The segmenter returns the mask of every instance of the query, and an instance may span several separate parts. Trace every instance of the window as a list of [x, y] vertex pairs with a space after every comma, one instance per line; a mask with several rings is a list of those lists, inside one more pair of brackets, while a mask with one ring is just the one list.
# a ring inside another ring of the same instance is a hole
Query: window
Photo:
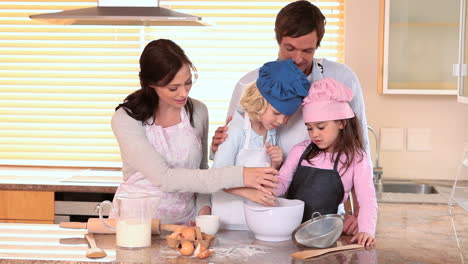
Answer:
[[[28, 15], [97, 6], [96, 0], [53, 0], [46, 1], [31, 0], [27, 1], [0, 1], [0, 164], [35, 166], [98, 167], [120, 168], [119, 148], [110, 128], [110, 120], [115, 107], [130, 93], [139, 88], [138, 73], [138, 60], [143, 47], [151, 40], [161, 38], [171, 38], [184, 49], [199, 71], [199, 79], [191, 91], [191, 96], [206, 103], [210, 112], [210, 138], [215, 128], [223, 124], [233, 88], [237, 80], [248, 71], [260, 67], [263, 63], [276, 59], [277, 47], [273, 29], [276, 13], [290, 1], [243, 0], [239, 1], [216, 1], [212, 0], [198, 1], [160, 1], [162, 5], [177, 11], [198, 15], [214, 25], [206, 27], [85, 26], [73, 25], [51, 25], [29, 19]], [[327, 18], [326, 35], [316, 56], [342, 62], [344, 57], [344, 0], [338, 1], [315, 1]]]

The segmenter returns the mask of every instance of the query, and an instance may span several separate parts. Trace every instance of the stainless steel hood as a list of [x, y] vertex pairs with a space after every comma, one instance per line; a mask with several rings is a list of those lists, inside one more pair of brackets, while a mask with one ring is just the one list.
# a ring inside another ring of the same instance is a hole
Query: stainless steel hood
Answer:
[[159, 6], [159, 0], [134, 0], [130, 1], [114, 0], [98, 0], [98, 7], [93, 7], [80, 9], [70, 10], [54, 13], [39, 14], [30, 16], [31, 19], [46, 21], [48, 23], [55, 24], [78, 25], [139, 25], [180, 26], [203, 26], [208, 24], [202, 21], [201, 17], [174, 11]]

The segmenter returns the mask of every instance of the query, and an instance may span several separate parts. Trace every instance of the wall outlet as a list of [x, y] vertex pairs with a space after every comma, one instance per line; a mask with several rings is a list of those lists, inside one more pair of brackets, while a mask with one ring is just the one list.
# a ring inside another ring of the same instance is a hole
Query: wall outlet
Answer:
[[408, 128], [407, 137], [407, 151], [432, 151], [431, 138], [432, 131], [428, 128]]
[[403, 149], [404, 135], [404, 129], [402, 128], [381, 128], [380, 131], [380, 145], [381, 151], [402, 151]]

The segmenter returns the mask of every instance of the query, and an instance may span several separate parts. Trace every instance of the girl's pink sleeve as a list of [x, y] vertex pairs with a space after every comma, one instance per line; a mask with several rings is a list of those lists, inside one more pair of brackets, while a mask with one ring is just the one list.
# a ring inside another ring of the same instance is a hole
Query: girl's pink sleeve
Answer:
[[365, 153], [361, 162], [355, 164], [354, 171], [353, 183], [360, 208], [359, 210], [358, 219], [359, 232], [365, 232], [371, 235], [375, 236], [376, 227], [377, 219], [377, 211], [378, 209], [375, 191], [372, 175], [371, 167], [368, 158], [368, 157]]
[[302, 142], [293, 147], [291, 151], [288, 154], [286, 160], [283, 164], [280, 170], [278, 175], [279, 183], [277, 188], [275, 191], [277, 196], [284, 195], [286, 192], [292, 180], [294, 174], [297, 168], [298, 162], [302, 154], [305, 150], [308, 145], [304, 146]]

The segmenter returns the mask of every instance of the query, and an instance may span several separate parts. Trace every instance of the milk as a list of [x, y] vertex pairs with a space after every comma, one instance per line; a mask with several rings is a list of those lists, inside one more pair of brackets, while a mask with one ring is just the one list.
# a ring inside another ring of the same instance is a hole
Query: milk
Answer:
[[147, 247], [151, 246], [151, 221], [142, 221], [138, 219], [127, 219], [125, 220], [118, 220], [116, 227], [116, 242], [117, 246], [122, 247], [132, 248], [141, 247]]

